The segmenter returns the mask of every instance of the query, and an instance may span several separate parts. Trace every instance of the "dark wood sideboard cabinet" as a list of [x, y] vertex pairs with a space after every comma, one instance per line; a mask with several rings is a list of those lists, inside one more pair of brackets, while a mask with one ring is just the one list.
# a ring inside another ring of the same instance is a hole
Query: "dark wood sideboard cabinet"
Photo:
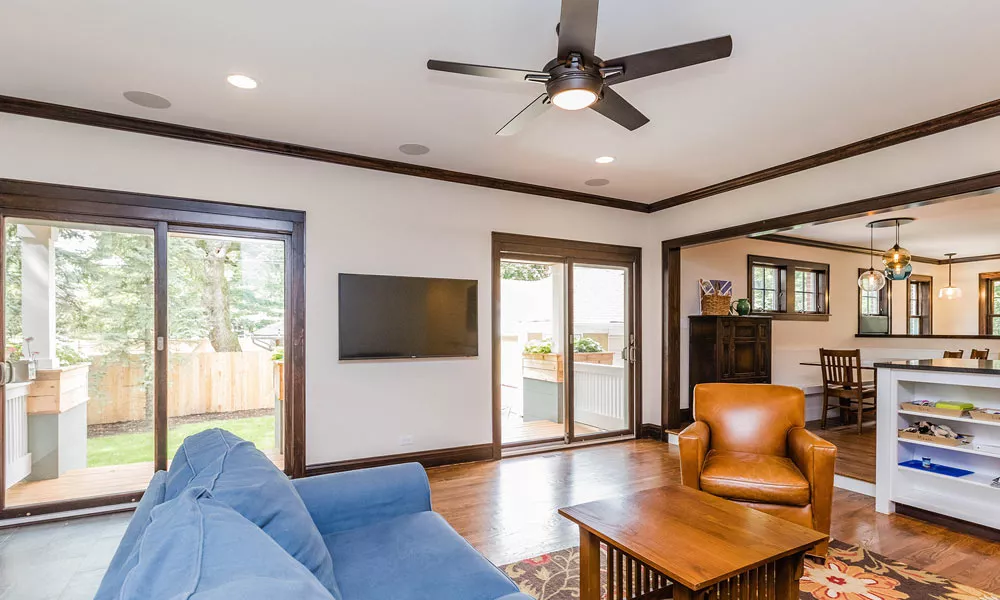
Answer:
[[771, 343], [772, 317], [756, 316], [699, 316], [689, 316], [689, 399], [693, 402], [693, 387], [700, 383], [771, 383]]

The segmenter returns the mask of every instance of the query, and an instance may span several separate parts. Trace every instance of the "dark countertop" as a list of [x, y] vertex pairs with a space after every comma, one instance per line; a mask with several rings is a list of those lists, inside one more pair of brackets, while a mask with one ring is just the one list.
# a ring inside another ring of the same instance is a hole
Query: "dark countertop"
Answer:
[[900, 360], [881, 362], [876, 362], [873, 367], [880, 368], [905, 369], [911, 370], [934, 371], [981, 374], [1000, 375], [1000, 360], [945, 359], [940, 358], [936, 359], [910, 360]]

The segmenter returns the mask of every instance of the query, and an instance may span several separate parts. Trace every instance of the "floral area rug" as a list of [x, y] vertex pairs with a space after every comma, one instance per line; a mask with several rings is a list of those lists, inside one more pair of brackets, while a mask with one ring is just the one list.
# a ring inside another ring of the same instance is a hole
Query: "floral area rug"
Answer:
[[[800, 581], [801, 600], [895, 600], [918, 599], [943, 600], [1000, 600], [1000, 596], [953, 582], [937, 575], [917, 569], [861, 548], [834, 540], [831, 544], [826, 565], [806, 559], [804, 575]], [[579, 600], [579, 548], [571, 548], [507, 565], [503, 569], [520, 587], [522, 591], [540, 600]], [[602, 589], [607, 583], [602, 581]]]

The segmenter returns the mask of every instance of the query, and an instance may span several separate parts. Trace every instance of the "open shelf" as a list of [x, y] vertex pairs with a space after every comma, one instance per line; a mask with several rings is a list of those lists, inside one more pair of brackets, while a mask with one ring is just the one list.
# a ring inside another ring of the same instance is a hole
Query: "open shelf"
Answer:
[[955, 417], [940, 415], [936, 414], [905, 410], [900, 409], [897, 412], [902, 415], [908, 415], [921, 417], [925, 420], [938, 420], [955, 421], [970, 424], [1000, 427], [1000, 422], [986, 421], [972, 419], [968, 417]]
[[996, 454], [978, 450], [972, 448], [970, 444], [962, 446], [948, 446], [922, 441], [903, 438], [897, 438], [898, 442], [908, 444], [924, 446], [946, 450], [983, 456], [1000, 459], [1000, 454]]
[[956, 481], [967, 484], [980, 486], [988, 488], [1000, 493], [1000, 488], [996, 488], [991, 485], [992, 479], [997, 475], [991, 475], [978, 473], [974, 473], [961, 477], [953, 477], [931, 472], [916, 468], [897, 465], [898, 469], [902, 472], [911, 473], [918, 473], [923, 476], [931, 477], [951, 481]]

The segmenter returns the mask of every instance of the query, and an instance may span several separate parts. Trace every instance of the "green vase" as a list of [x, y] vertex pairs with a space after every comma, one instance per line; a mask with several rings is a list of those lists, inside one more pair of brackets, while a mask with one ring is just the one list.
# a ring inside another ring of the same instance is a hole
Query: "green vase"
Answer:
[[731, 304], [731, 311], [740, 316], [744, 316], [748, 315], [751, 311], [751, 306], [749, 300], [745, 298], [742, 298], [735, 301]]

